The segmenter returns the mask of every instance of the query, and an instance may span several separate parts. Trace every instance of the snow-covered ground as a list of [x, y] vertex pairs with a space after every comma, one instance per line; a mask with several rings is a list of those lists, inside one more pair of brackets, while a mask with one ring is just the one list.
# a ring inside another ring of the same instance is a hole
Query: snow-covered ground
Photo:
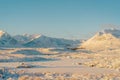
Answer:
[[[70, 50], [45, 48], [10, 48], [5, 49], [5, 48], [0, 50], [0, 75], [1, 80], [120, 80], [120, 53], [120, 49], [99, 51], [94, 52], [96, 51], [80, 50], [74, 51]], [[30, 55], [27, 54], [30, 53]], [[35, 51], [35, 55], [34, 53]]]

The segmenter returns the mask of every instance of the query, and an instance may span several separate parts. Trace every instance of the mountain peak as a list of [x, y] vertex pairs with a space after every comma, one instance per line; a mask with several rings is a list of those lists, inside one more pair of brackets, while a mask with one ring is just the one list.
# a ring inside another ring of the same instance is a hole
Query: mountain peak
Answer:
[[38, 38], [42, 36], [43, 35], [37, 34], [31, 34], [33, 35], [27, 34], [23, 34], [23, 36], [33, 38]]
[[106, 34], [110, 34], [115, 37], [118, 38], [120, 38], [120, 30], [115, 28], [112, 28], [108, 29], [104, 29], [104, 30], [97, 33], [97, 35], [101, 36], [102, 35]]
[[0, 37], [2, 37], [5, 33], [6, 35], [6, 32], [2, 30], [0, 30]]

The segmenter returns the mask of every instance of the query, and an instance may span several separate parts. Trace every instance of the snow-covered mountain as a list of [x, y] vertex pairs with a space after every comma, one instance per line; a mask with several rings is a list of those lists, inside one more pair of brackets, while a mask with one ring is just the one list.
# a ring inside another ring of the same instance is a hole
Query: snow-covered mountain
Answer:
[[75, 45], [79, 43], [81, 41], [75, 40], [70, 40], [58, 38], [53, 38], [42, 35], [35, 34], [31, 35], [26, 34], [22, 35], [10, 36], [8, 33], [1, 30], [0, 31], [0, 47], [40, 47], [44, 48], [48, 47], [46, 48], [53, 47], [70, 47]]
[[113, 29], [106, 29], [102, 31], [97, 33], [96, 35], [89, 39], [85, 42], [81, 44], [80, 48], [91, 49], [95, 50], [110, 49], [119, 48], [120, 46], [120, 30], [119, 29], [115, 29], [111, 28]]
[[42, 35], [36, 34], [31, 35], [27, 34], [22, 34], [24, 35], [17, 35], [13, 37], [17, 40], [18, 40], [19, 43], [24, 44], [29, 42], [41, 36]]
[[4, 46], [8, 47], [11, 46], [15, 46], [19, 45], [18, 41], [9, 35], [8, 33], [1, 30], [0, 31], [0, 46]]
[[72, 40], [63, 39], [57, 38], [53, 38], [42, 35], [40, 36], [37, 38], [36, 38], [25, 44], [24, 45], [24, 46], [31, 47], [66, 47], [75, 45], [79, 43], [79, 42], [77, 39], [76, 41]]

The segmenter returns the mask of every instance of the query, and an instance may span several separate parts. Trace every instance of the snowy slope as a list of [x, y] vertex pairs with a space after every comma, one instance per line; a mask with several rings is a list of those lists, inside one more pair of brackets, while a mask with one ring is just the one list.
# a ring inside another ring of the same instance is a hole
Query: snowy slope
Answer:
[[25, 44], [24, 45], [28, 47], [66, 47], [71, 46], [80, 42], [78, 41], [69, 40], [57, 38], [53, 38], [41, 35], [40, 37], [36, 38], [33, 40]]
[[19, 44], [18, 41], [11, 37], [8, 33], [1, 30], [0, 31], [0, 46], [15, 46]]
[[120, 46], [120, 30], [116, 29], [106, 29], [102, 31], [97, 33], [97, 34], [85, 42], [81, 44], [80, 48], [90, 49], [97, 50], [110, 49], [119, 48]]

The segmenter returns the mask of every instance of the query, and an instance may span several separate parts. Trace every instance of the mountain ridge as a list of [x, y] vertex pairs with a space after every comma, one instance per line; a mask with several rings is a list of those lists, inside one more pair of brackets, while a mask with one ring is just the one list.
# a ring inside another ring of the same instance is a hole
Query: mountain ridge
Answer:
[[55, 38], [44, 36], [45, 35], [36, 34], [28, 35], [30, 34], [18, 35], [12, 36], [7, 33], [7, 32], [0, 30], [0, 48], [1, 46], [4, 47], [9, 47], [7, 46], [11, 47], [9, 46], [17, 47], [15, 46], [20, 47], [18, 46], [22, 47], [20, 46], [27, 47], [46, 47], [44, 48], [48, 47], [46, 48], [51, 47], [63, 47], [76, 45], [76, 44], [80, 42], [77, 40], [71, 40], [60, 38]]

